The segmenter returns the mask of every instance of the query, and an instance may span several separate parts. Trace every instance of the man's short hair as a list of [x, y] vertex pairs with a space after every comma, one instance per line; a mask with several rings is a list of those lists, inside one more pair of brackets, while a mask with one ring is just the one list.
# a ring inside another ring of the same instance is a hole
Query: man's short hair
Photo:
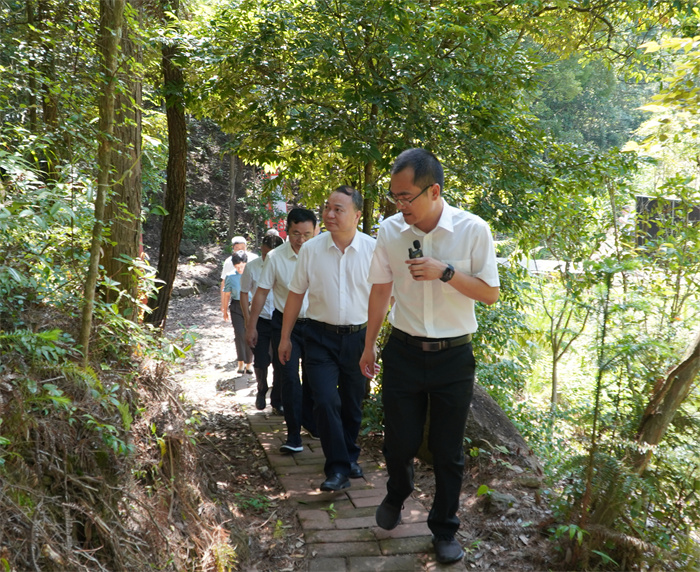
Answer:
[[241, 243], [245, 245], [247, 243], [246, 239], [242, 236], [234, 236], [231, 240], [231, 245], [241, 244]]
[[433, 153], [421, 148], [412, 148], [404, 151], [396, 158], [391, 170], [392, 175], [396, 174], [409, 167], [413, 169], [414, 173], [414, 184], [419, 187], [424, 187], [432, 183], [438, 183], [442, 192], [444, 189], [444, 174], [443, 167]]
[[243, 251], [234, 251], [231, 257], [231, 261], [234, 266], [239, 264], [242, 263], [246, 263], [248, 258], [246, 253]]
[[341, 185], [332, 192], [334, 193], [338, 192], [346, 195], [351, 197], [354, 206], [357, 211], [363, 211], [363, 198], [361, 193], [352, 187], [345, 185]]
[[317, 222], [317, 218], [314, 212], [308, 209], [303, 208], [299, 207], [295, 207], [289, 211], [287, 217], [286, 226], [288, 230], [292, 224], [297, 224], [305, 222], [312, 222], [315, 229]]
[[266, 246], [272, 250], [279, 246], [283, 244], [283, 240], [275, 230], [275, 235], [269, 232], [264, 235], [262, 242], [262, 246]]

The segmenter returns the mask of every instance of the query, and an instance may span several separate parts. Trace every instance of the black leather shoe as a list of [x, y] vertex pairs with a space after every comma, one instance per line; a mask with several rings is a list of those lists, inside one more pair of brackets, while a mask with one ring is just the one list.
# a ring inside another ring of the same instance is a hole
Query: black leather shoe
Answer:
[[377, 509], [375, 515], [377, 525], [383, 529], [388, 530], [394, 529], [401, 521], [401, 514], [402, 506], [396, 506], [388, 502], [387, 497], [386, 496]]
[[359, 464], [356, 462], [351, 462], [350, 467], [349, 477], [354, 479], [363, 477], [363, 471]]
[[256, 409], [261, 410], [265, 409], [266, 405], [266, 394], [259, 391], [256, 397]]
[[436, 559], [438, 562], [443, 564], [456, 562], [462, 559], [465, 554], [460, 544], [456, 541], [454, 537], [433, 537], [433, 540], [432, 540], [436, 555]]
[[328, 478], [321, 484], [320, 489], [323, 491], [339, 491], [344, 489], [350, 487], [350, 483], [347, 476], [339, 473], [337, 473], [332, 476]]

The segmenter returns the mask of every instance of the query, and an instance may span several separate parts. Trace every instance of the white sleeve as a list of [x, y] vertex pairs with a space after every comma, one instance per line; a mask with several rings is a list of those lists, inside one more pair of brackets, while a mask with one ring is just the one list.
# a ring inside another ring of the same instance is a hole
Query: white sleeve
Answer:
[[308, 290], [309, 284], [309, 268], [308, 270], [309, 260], [308, 250], [302, 247], [299, 252], [298, 259], [292, 278], [289, 285], [289, 290], [298, 294], [303, 294]]
[[267, 256], [264, 262], [258, 284], [258, 288], [262, 288], [271, 291], [275, 283], [275, 264], [274, 262], [275, 258], [272, 250]]
[[389, 259], [386, 247], [386, 238], [384, 228], [380, 227], [369, 270], [368, 281], [372, 284], [385, 284], [393, 281], [393, 274], [390, 266]]
[[253, 282], [252, 273], [250, 272], [247, 264], [241, 277], [240, 286], [240, 291], [246, 293], [251, 292]]
[[235, 268], [232, 262], [232, 261], [231, 257], [228, 257], [225, 261], [223, 265], [222, 273], [221, 274], [221, 279], [224, 280], [226, 276], [235, 272]]

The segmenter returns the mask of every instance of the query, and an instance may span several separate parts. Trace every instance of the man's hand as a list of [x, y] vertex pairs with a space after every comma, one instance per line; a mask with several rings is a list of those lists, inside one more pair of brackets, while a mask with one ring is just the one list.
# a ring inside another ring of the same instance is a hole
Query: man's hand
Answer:
[[365, 348], [360, 361], [360, 368], [363, 375], [372, 380], [380, 371], [380, 366], [376, 362], [376, 353], [377, 355], [376, 347], [373, 346], [371, 349]]
[[443, 274], [448, 265], [445, 263], [435, 259], [427, 257], [420, 257], [422, 258], [410, 259], [405, 261], [409, 266], [409, 270], [414, 280], [422, 281], [439, 279]]
[[223, 310], [223, 320], [227, 322], [229, 321], [229, 319], [228, 308], [226, 307], [225, 307], [221, 310]]
[[292, 344], [290, 338], [281, 338], [278, 348], [278, 357], [281, 364], [283, 365], [287, 363], [291, 357], [292, 348]]
[[258, 334], [256, 327], [250, 327], [254, 325], [251, 322], [246, 329], [246, 342], [251, 348], [255, 348], [256, 344], [257, 344]]

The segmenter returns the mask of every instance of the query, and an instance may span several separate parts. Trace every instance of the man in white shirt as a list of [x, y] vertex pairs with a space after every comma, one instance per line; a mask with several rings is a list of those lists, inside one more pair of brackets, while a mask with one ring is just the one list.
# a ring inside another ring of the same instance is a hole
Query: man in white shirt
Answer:
[[[273, 294], [269, 293], [259, 316], [256, 327], [258, 335], [258, 340], [254, 350], [254, 371], [257, 383], [256, 409], [263, 410], [266, 406], [266, 397], [268, 390], [267, 374], [269, 366], [273, 364], [273, 375], [272, 388], [270, 394], [270, 402], [274, 412], [283, 412], [283, 407], [281, 401], [281, 370], [277, 359], [276, 348], [272, 348], [272, 327], [271, 320], [274, 309]], [[261, 252], [262, 256], [247, 264], [241, 277], [240, 290], [240, 300], [244, 318], [248, 323], [250, 313], [249, 309], [250, 301], [256, 292], [263, 265], [268, 253], [284, 242], [275, 229], [270, 229], [262, 239]]]
[[[297, 261], [299, 251], [303, 244], [314, 236], [316, 225], [316, 215], [308, 209], [294, 208], [288, 213], [287, 220], [288, 241], [269, 253], [264, 263], [257, 289], [251, 306], [249, 319], [246, 329], [246, 337], [250, 346], [256, 348], [258, 340], [257, 325], [259, 316], [269, 292], [272, 291], [274, 308], [272, 316], [272, 343], [275, 348], [279, 346], [281, 328], [289, 291], [288, 286], [292, 278]], [[287, 439], [280, 449], [281, 453], [298, 453], [303, 451], [301, 428], [305, 427], [311, 434], [315, 434], [315, 425], [312, 412], [313, 402], [306, 383], [302, 384], [299, 374], [300, 361], [304, 359], [303, 334], [307, 322], [306, 313], [307, 301], [304, 302], [292, 333], [293, 345], [291, 359], [281, 366], [282, 376], [281, 396], [287, 430]]]
[[307, 373], [314, 400], [314, 412], [317, 430], [326, 459], [325, 468], [326, 479], [319, 488], [325, 491], [339, 491], [350, 486], [349, 478], [363, 477], [362, 469], [357, 462], [360, 451], [357, 441], [362, 419], [362, 403], [365, 393], [366, 380], [356, 365], [363, 351], [370, 286], [367, 278], [376, 240], [356, 230], [362, 213], [362, 196], [356, 189], [342, 185], [331, 193], [324, 206], [323, 220], [328, 231], [310, 240], [301, 249], [286, 303], [278, 356], [282, 364], [290, 358], [292, 346], [291, 332], [307, 291], [309, 306], [306, 314], [309, 319], [304, 336]]
[[434, 460], [436, 491], [428, 521], [438, 562], [447, 563], [462, 560], [464, 552], [455, 537], [459, 524], [457, 513], [464, 469], [463, 441], [465, 424], [473, 390], [475, 364], [471, 346], [471, 336], [477, 329], [474, 307], [475, 300], [490, 305], [497, 301], [500, 287], [492, 235], [487, 223], [477, 216], [448, 205], [442, 198], [444, 179], [442, 166], [434, 155], [422, 149], [409, 149], [398, 156], [392, 169], [388, 199], [396, 204], [400, 212], [381, 223], [369, 276], [372, 287], [369, 302], [369, 317], [364, 351], [360, 361], [360, 370], [370, 379], [378, 372], [376, 341], [392, 295], [395, 299], [389, 317], [393, 330], [382, 353], [383, 365], [382, 395], [385, 422], [384, 451], [389, 477], [386, 496], [375, 513], [379, 527], [390, 530], [400, 524], [402, 504], [413, 490], [413, 461], [421, 443], [428, 404], [431, 410], [428, 444]]

